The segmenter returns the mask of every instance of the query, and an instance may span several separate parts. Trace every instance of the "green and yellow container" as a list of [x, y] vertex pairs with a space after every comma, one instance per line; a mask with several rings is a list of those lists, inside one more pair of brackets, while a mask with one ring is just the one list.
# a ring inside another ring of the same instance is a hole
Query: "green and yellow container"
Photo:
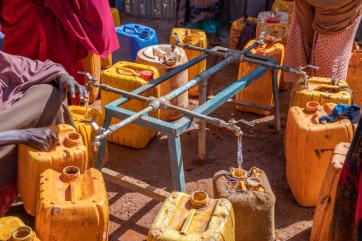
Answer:
[[234, 211], [231, 203], [225, 199], [211, 199], [204, 191], [197, 191], [189, 195], [178, 192], [173, 192], [166, 200], [162, 206], [155, 219], [148, 234], [148, 241], [197, 241], [208, 240], [219, 241], [235, 241]]
[[353, 104], [353, 94], [346, 81], [335, 81], [329, 78], [311, 77], [305, 81], [302, 79], [297, 82], [292, 89], [290, 106], [297, 106], [302, 108], [306, 106], [307, 102], [312, 101], [318, 101], [321, 105], [326, 103], [345, 104]]

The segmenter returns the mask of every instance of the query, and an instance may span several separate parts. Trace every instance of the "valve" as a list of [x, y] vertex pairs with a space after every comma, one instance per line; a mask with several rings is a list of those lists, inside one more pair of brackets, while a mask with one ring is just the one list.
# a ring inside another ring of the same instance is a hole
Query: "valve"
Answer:
[[77, 74], [85, 76], [89, 80], [86, 86], [87, 86], [87, 90], [88, 89], [93, 86], [95, 87], [97, 87], [93, 85], [96, 83], [97, 83], [97, 79], [88, 72], [82, 71], [78, 71]]

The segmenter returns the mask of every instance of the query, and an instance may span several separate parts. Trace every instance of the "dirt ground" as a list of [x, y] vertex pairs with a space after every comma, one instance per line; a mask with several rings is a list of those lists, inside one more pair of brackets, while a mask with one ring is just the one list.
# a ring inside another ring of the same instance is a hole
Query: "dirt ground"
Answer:
[[[300, 207], [293, 198], [286, 182], [285, 171], [285, 161], [283, 157], [283, 132], [277, 135], [273, 127], [273, 120], [269, 120], [254, 127], [239, 126], [244, 130], [243, 145], [244, 165], [246, 169], [256, 166], [265, 170], [277, 199], [275, 210], [277, 240], [300, 241], [309, 240], [312, 223], [314, 209]], [[197, 161], [197, 125], [182, 135], [182, 146], [185, 169], [187, 193], [199, 189], [204, 190], [213, 196], [212, 185], [212, 177], [214, 173], [222, 169], [226, 170], [236, 165], [237, 142], [235, 136], [229, 131], [209, 126], [207, 130], [207, 160], [201, 164]], [[107, 183], [110, 209], [110, 240], [137, 241], [146, 240], [148, 231], [161, 204], [156, 201], [137, 193], [119, 187], [113, 184]], [[152, 185], [172, 192], [172, 184], [168, 154], [167, 136], [160, 134], [147, 148], [140, 150], [130, 149], [109, 143], [109, 154], [110, 158], [107, 167], [119, 172], [142, 180]], [[210, 79], [208, 92], [210, 96], [218, 93], [224, 88], [235, 81], [237, 76], [237, 66], [233, 65], [224, 69]], [[173, 24], [169, 21], [156, 21], [135, 19], [127, 17], [122, 17], [122, 24], [132, 22], [143, 23], [157, 30], [159, 43], [167, 43]], [[211, 115], [226, 120], [233, 118], [237, 120], [243, 118], [248, 120], [261, 119], [261, 116], [237, 112], [232, 103], [226, 103]], [[282, 123], [284, 128], [286, 115], [289, 99], [289, 92], [281, 92], [282, 114], [283, 118]], [[225, 27], [221, 35], [225, 47], [228, 42], [228, 31]], [[11, 213], [22, 215], [21, 207], [12, 209]], [[208, 65], [215, 63], [218, 59], [209, 59]], [[196, 98], [192, 103], [197, 104]], [[32, 219], [26, 219], [31, 223]]]

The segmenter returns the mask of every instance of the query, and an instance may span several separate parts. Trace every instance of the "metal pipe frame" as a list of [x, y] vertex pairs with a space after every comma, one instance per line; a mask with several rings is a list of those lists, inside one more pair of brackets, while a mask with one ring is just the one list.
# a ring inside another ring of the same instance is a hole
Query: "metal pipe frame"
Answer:
[[[255, 60], [263, 60], [258, 57], [248, 55], [247, 59], [243, 58], [255, 45], [243, 51], [231, 51], [226, 55], [224, 60], [213, 66], [186, 84], [164, 96], [165, 100], [171, 100], [196, 85], [200, 83], [200, 106], [192, 111], [186, 111], [182, 108], [169, 105], [173, 109], [178, 110], [185, 114], [181, 119], [171, 123], [148, 116], [148, 113], [154, 109], [152, 105], [137, 113], [118, 107], [133, 98], [144, 100], [148, 97], [139, 97], [139, 95], [205, 59], [213, 52], [223, 48], [215, 48], [205, 54], [193, 59], [161, 77], [129, 93], [124, 91], [113, 88], [104, 88], [104, 90], [116, 93], [124, 96], [105, 106], [105, 112], [104, 129], [116, 130], [119, 127], [132, 122], [138, 125], [164, 133], [168, 136], [169, 153], [173, 185], [174, 190], [185, 192], [186, 190], [180, 137], [191, 125], [200, 120], [198, 144], [199, 148], [199, 159], [204, 160], [206, 155], [206, 122], [228, 128], [228, 123], [225, 122], [221, 123], [218, 119], [206, 116], [212, 112], [230, 99], [243, 89], [255, 81], [268, 71], [273, 71], [273, 79], [274, 109], [276, 125], [276, 129], [280, 131], [280, 116], [279, 99], [277, 77], [277, 70], [271, 65], [266, 65], [262, 63], [253, 71], [227, 87], [212, 99], [207, 101], [207, 79], [222, 68], [236, 60], [238, 62], [241, 60], [251, 62]], [[97, 161], [97, 167], [101, 168], [101, 160], [103, 160], [106, 144], [106, 138], [101, 140]], [[112, 129], [111, 122], [112, 117], [123, 120], [116, 124]], [[262, 59], [275, 65], [274, 60], [266, 59]]]

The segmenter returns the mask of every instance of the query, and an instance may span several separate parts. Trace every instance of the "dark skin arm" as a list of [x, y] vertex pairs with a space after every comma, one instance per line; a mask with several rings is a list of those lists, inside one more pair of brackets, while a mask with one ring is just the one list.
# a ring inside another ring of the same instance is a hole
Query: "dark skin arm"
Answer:
[[49, 151], [58, 141], [58, 137], [53, 131], [48, 128], [28, 128], [30, 129], [12, 130], [0, 132], [0, 146], [8, 145], [13, 144], [24, 144], [36, 149], [43, 151]]
[[[16, 130], [12, 130], [4, 131], [0, 132], [0, 147], [5, 145], [18, 144], [24, 144], [36, 149], [43, 151], [48, 151], [54, 147], [58, 141], [57, 135], [49, 128], [44, 127], [42, 128], [33, 128]], [[75, 98], [77, 94], [81, 100], [88, 99], [88, 94], [84, 87], [76, 82], [73, 77], [67, 74], [61, 74], [56, 81], [63, 95], [65, 96], [68, 90], [72, 98]]]

